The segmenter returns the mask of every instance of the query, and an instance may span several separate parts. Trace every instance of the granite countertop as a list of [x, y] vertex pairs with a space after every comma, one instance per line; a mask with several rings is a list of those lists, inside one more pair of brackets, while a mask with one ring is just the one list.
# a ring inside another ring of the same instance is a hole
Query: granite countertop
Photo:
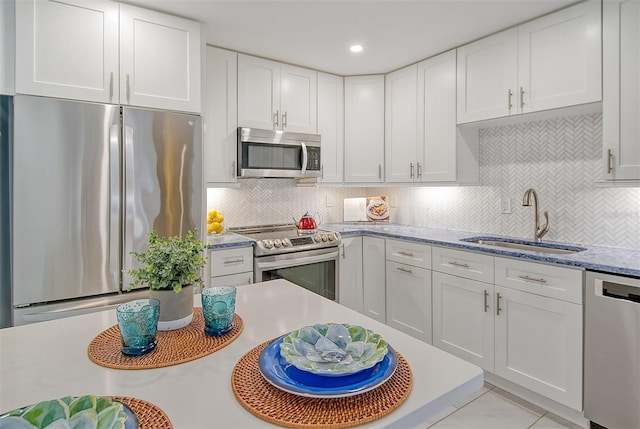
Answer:
[[[455, 230], [392, 224], [355, 224], [333, 223], [331, 224], [322, 224], [321, 228], [338, 232], [344, 237], [363, 234], [388, 238], [394, 238], [447, 247], [502, 256], [512, 257], [534, 261], [576, 267], [591, 270], [640, 278], [640, 249], [632, 249], [543, 241], [548, 247], [563, 246], [576, 246], [586, 248], [586, 250], [571, 254], [551, 254], [522, 250], [502, 248], [462, 241], [472, 237], [499, 237], [495, 235]], [[516, 240], [531, 241], [525, 238], [506, 237]]]
[[248, 247], [253, 246], [254, 240], [241, 236], [231, 232], [223, 232], [225, 233], [215, 235], [211, 234], [207, 235], [206, 241], [208, 249], [213, 250], [226, 248], [241, 247]]

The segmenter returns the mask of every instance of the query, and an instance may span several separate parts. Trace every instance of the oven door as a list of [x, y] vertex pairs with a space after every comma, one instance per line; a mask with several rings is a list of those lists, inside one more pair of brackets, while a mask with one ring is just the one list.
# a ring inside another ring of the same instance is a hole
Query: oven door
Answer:
[[309, 290], [334, 301], [338, 293], [339, 273], [339, 252], [337, 247], [258, 257], [255, 258], [254, 273], [256, 282], [278, 279], [282, 278], [299, 285]]

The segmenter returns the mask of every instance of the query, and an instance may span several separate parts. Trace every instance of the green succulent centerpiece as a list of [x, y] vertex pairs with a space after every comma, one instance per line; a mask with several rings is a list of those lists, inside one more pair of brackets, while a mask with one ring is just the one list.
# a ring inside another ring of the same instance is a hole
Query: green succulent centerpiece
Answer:
[[197, 238], [197, 229], [188, 231], [183, 239], [179, 236], [165, 237], [159, 237], [155, 230], [149, 233], [148, 250], [142, 252], [134, 251], [131, 252], [141, 267], [129, 270], [128, 274], [135, 280], [129, 284], [129, 289], [138, 286], [147, 286], [152, 290], [166, 290], [171, 289], [177, 293], [181, 291], [183, 287], [190, 285], [204, 285], [200, 272], [205, 265], [204, 248], [202, 240]]
[[138, 268], [131, 269], [127, 272], [133, 280], [129, 286], [129, 290], [136, 286], [148, 286], [150, 290], [149, 296], [160, 301], [160, 310], [158, 326], [158, 330], [162, 331], [178, 329], [190, 324], [193, 318], [193, 296], [195, 287], [204, 285], [201, 274], [207, 260], [204, 255], [205, 247], [198, 237], [196, 228], [187, 232], [183, 238], [179, 236], [160, 237], [155, 230], [148, 234], [148, 249], [144, 251], [132, 251], [131, 253], [139, 264]]

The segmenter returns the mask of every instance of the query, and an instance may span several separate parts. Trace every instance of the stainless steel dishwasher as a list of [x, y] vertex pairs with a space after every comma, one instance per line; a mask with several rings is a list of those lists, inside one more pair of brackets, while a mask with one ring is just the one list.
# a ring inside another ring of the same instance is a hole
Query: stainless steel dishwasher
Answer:
[[625, 429], [640, 428], [640, 279], [617, 276], [587, 271], [586, 279], [584, 385], [584, 415], [590, 422], [612, 429]]

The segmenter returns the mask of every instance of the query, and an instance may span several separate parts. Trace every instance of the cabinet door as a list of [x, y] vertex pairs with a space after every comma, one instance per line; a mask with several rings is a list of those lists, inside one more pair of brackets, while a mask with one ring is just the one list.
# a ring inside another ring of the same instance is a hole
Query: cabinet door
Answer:
[[506, 116], [516, 112], [517, 82], [517, 28], [495, 34], [457, 49], [457, 120], [458, 124]]
[[385, 262], [385, 239], [364, 236], [363, 241], [363, 300], [364, 314], [383, 323], [386, 323]]
[[496, 286], [495, 290], [498, 309], [495, 318], [495, 374], [576, 410], [582, 410], [582, 337], [582, 306], [580, 305]]
[[281, 126], [280, 97], [280, 66], [275, 62], [240, 54], [238, 54], [238, 126], [243, 127], [250, 127], [279, 130]]
[[432, 273], [433, 287], [433, 345], [479, 366], [486, 370], [493, 372], [494, 368], [494, 317], [495, 309], [493, 295], [493, 285], [437, 272]]
[[318, 90], [317, 99], [318, 103], [317, 116], [318, 133], [321, 137], [322, 154], [321, 152], [322, 175], [319, 181], [323, 183], [341, 183], [343, 179], [344, 133], [344, 81], [342, 77], [318, 72]]
[[[15, 2], [9, 1], [2, 1], [0, 4], [0, 37], [0, 58], [15, 58]], [[7, 61], [3, 60], [0, 64], [0, 94], [5, 95], [15, 95], [15, 65], [13, 61]]]
[[290, 66], [283, 65], [280, 74], [281, 78], [280, 89], [280, 113], [281, 129], [284, 131], [317, 134], [317, 72], [313, 70]]
[[341, 239], [341, 255], [339, 273], [340, 282], [338, 292], [338, 301], [339, 303], [359, 312], [363, 314], [363, 254], [362, 237], [350, 237]]
[[386, 261], [386, 319], [388, 325], [430, 344], [432, 343], [431, 304], [431, 271], [426, 269], [397, 263], [392, 261]]
[[603, 3], [603, 142], [605, 165], [605, 179], [610, 180], [640, 180], [640, 119], [640, 57], [640, 0], [611, 0]]
[[227, 183], [236, 182], [237, 136], [237, 53], [222, 49], [206, 46], [206, 76], [205, 93], [203, 103], [205, 156], [204, 167], [206, 183]]
[[201, 63], [200, 26], [198, 22], [124, 4], [120, 4], [120, 103], [130, 105], [201, 113]]
[[417, 124], [417, 180], [425, 182], [455, 181], [457, 177], [456, 162], [457, 149], [456, 104], [456, 51], [453, 50], [424, 61], [418, 64], [418, 81], [417, 85], [418, 101]]
[[519, 103], [518, 110], [523, 113], [562, 107], [598, 101], [602, 101], [602, 74], [600, 1], [588, 1], [529, 22], [518, 27], [518, 95]]
[[385, 182], [411, 182], [417, 179], [417, 158], [416, 154], [417, 134], [416, 124], [417, 116], [417, 65], [413, 65], [385, 75]]
[[16, 63], [15, 88], [18, 93], [118, 104], [118, 3], [107, 1], [73, 1], [26, 0], [15, 2], [16, 22]]
[[379, 75], [368, 76], [346, 77], [345, 82], [345, 182], [384, 182], [383, 174], [384, 162], [384, 75]]

